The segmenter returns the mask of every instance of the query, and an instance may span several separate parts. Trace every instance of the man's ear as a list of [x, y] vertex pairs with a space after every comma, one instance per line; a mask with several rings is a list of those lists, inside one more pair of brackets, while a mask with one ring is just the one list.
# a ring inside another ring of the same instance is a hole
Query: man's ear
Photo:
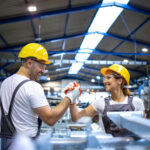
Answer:
[[30, 68], [33, 62], [31, 59], [27, 59], [26, 62], [27, 69], [28, 68]]

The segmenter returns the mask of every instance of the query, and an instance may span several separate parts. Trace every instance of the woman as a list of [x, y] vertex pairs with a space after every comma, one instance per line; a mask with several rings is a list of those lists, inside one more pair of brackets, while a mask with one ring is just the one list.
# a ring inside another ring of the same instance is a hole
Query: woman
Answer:
[[144, 107], [143, 103], [141, 99], [137, 97], [131, 96], [129, 89], [127, 87], [129, 84], [130, 79], [130, 75], [128, 71], [124, 66], [116, 64], [112, 65], [108, 68], [102, 68], [100, 72], [104, 75], [103, 82], [106, 89], [106, 91], [111, 93], [111, 96], [105, 98], [101, 98], [92, 103], [86, 108], [79, 112], [77, 107], [76, 104], [74, 104], [70, 105], [70, 109], [72, 120], [75, 121], [84, 116], [88, 116], [92, 117], [98, 113], [102, 113], [102, 118], [106, 132], [111, 134], [114, 136], [134, 136], [131, 132], [125, 129], [120, 129], [108, 118], [106, 114], [107, 112], [126, 111], [144, 111]]

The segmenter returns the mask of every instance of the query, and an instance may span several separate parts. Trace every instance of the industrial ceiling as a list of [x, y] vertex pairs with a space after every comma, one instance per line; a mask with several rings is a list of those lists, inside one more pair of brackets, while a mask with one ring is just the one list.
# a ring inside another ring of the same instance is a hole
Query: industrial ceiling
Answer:
[[[1, 2], [0, 9], [0, 79], [2, 80], [16, 72], [20, 65], [17, 56], [20, 50], [25, 44], [34, 42], [41, 43], [48, 51], [49, 57], [51, 64], [47, 66], [46, 76], [51, 78], [51, 81], [65, 79], [78, 79], [87, 81], [91, 81], [91, 79], [95, 79], [97, 84], [101, 82], [96, 79], [96, 76], [100, 75], [100, 68], [107, 67], [114, 63], [121, 62], [129, 71], [131, 75], [131, 80], [133, 84], [138, 78], [149, 76], [150, 68], [150, 52], [145, 53], [140, 50], [143, 48], [150, 50], [150, 0], [130, 0], [127, 5], [121, 3], [114, 2], [103, 5], [101, 0], [35, 0], [6, 0]], [[88, 29], [96, 14], [99, 8], [109, 7], [112, 6], [118, 7], [124, 9], [116, 20], [109, 29], [107, 33], [101, 32], [96, 32], [104, 36], [101, 41], [93, 51], [87, 61], [85, 61], [83, 66], [77, 74], [71, 75], [68, 72], [72, 63], [76, 62], [75, 57], [85, 36], [89, 34]], [[27, 11], [27, 7], [32, 4], [37, 5], [37, 11], [33, 13]], [[122, 60], [126, 59], [130, 62], [127, 63]]]

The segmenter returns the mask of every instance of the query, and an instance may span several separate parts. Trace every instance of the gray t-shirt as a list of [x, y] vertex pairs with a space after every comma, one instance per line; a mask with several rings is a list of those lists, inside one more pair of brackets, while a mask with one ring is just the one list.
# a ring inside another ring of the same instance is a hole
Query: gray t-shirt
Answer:
[[[101, 98], [96, 100], [91, 104], [92, 106], [97, 112], [102, 113], [103, 113], [105, 106], [105, 102], [104, 98]], [[143, 101], [139, 98], [137, 97], [133, 97], [133, 101], [132, 101], [134, 108], [135, 106], [135, 111], [144, 111], [144, 106]], [[128, 104], [128, 97], [126, 96], [125, 100], [121, 102], [117, 102], [112, 100], [111, 98], [110, 102], [110, 105], [117, 104]]]
[[[33, 110], [33, 108], [36, 108], [44, 106], [49, 105], [44, 93], [43, 89], [40, 84], [34, 81], [31, 81], [24, 83], [20, 88], [16, 94], [14, 101], [14, 104], [12, 110], [12, 115], [11, 113], [13, 123], [18, 133], [33, 137], [34, 136], [37, 134], [37, 130], [38, 126], [37, 121], [38, 116], [37, 115]], [[3, 107], [5, 112], [7, 113], [10, 105], [10, 101], [13, 93], [18, 84], [22, 81], [28, 79], [27, 77], [20, 75], [15, 74], [4, 80], [1, 86], [0, 91], [0, 96], [2, 100]], [[0, 111], [0, 115], [1, 117], [1, 113]]]

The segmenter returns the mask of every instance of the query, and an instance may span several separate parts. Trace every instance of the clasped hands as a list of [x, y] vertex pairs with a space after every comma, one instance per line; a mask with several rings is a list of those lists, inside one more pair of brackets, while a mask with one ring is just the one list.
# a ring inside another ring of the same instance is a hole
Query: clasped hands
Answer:
[[81, 89], [78, 83], [77, 82], [73, 82], [71, 83], [70, 83], [66, 86], [64, 90], [65, 96], [69, 98], [71, 102], [71, 104], [74, 104], [75, 103], [77, 98], [81, 95]]

